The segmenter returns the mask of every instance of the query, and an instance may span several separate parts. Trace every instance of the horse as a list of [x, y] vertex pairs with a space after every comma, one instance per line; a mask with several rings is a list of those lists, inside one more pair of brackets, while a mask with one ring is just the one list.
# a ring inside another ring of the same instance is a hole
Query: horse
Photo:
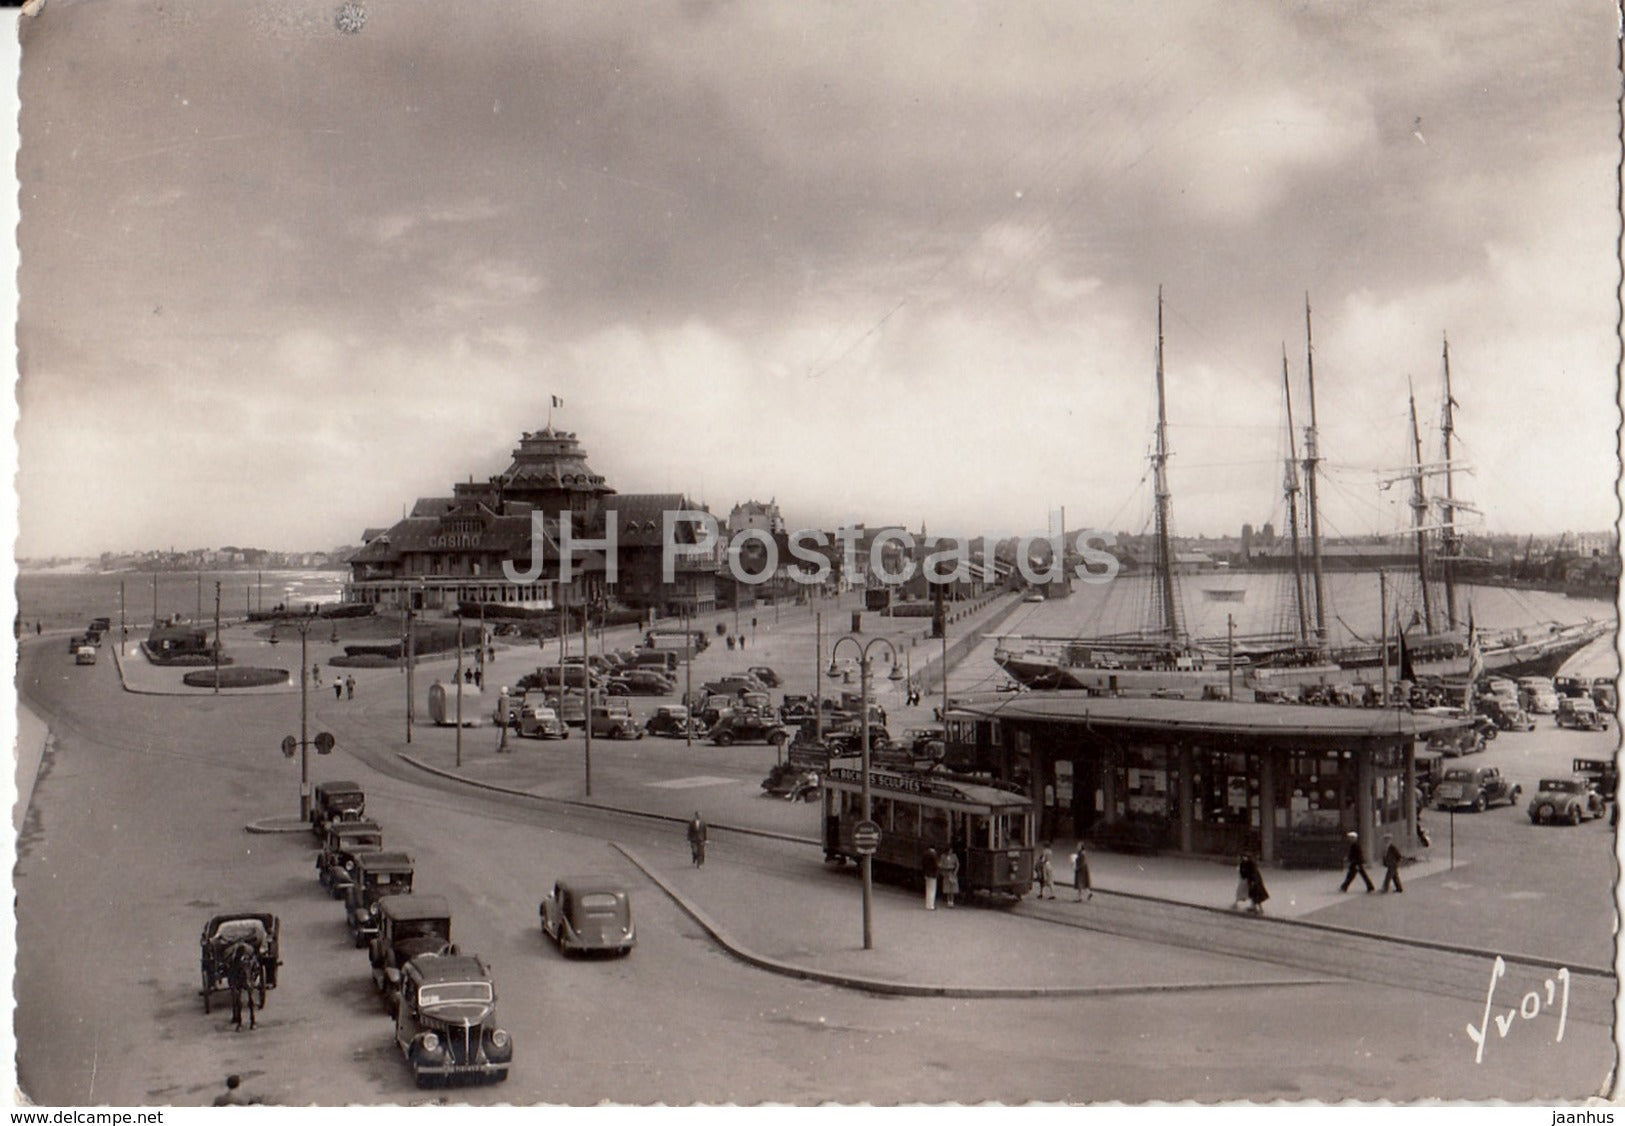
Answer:
[[231, 944], [222, 954], [222, 963], [227, 986], [231, 994], [233, 1023], [237, 1031], [242, 1031], [243, 1006], [246, 999], [250, 1031], [257, 1027], [255, 1012], [256, 1006], [263, 1009], [265, 1001], [265, 974], [260, 952], [252, 942], [238, 941]]

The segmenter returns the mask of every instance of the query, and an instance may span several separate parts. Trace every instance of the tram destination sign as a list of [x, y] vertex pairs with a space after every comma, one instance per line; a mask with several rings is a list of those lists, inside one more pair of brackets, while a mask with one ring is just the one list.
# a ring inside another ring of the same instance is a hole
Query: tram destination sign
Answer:
[[[882, 771], [870, 770], [869, 783], [874, 788], [952, 800], [966, 800], [967, 796], [963, 790], [941, 780]], [[828, 771], [828, 778], [861, 785], [863, 779], [862, 770], [832, 765]]]

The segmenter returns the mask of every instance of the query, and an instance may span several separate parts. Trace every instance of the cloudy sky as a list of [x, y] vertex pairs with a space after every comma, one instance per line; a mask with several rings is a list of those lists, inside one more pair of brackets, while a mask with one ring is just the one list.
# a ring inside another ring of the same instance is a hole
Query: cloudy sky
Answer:
[[1434, 458], [1447, 332], [1466, 494], [1491, 530], [1550, 532], [1611, 526], [1615, 509], [1618, 60], [1615, 6], [1605, 0], [1434, 3], [996, 2], [497, 3], [155, 0], [55, 1], [22, 25], [20, 555], [178, 546], [330, 547], [392, 520], [415, 498], [503, 470], [520, 432], [553, 422], [580, 434], [596, 470], [622, 492], [685, 491], [723, 512], [741, 499], [776, 497], [793, 527], [855, 519], [965, 532], [1041, 530], [1063, 504], [1068, 526], [1140, 531], [1149, 516], [1146, 455], [1153, 436], [1157, 293], [1162, 286], [1175, 528], [1216, 535], [1281, 517], [1283, 346], [1303, 423], [1304, 299], [1312, 300], [1326, 523], [1334, 535], [1397, 530], [1409, 517], [1402, 488], [1380, 489], [1381, 472], [1409, 461], [1408, 381]]

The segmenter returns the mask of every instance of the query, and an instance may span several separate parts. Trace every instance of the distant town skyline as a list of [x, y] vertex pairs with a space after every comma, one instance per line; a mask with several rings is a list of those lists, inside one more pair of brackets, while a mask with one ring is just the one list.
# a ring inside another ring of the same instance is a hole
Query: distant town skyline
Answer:
[[462, 9], [449, 37], [443, 5], [399, 1], [340, 27], [329, 3], [301, 0], [240, 11], [194, 0], [55, 5], [21, 23], [19, 556], [86, 556], [169, 543], [267, 543], [285, 551], [348, 543], [457, 481], [498, 473], [521, 432], [552, 424], [579, 434], [593, 468], [621, 492], [682, 492], [719, 509], [773, 493], [792, 527], [885, 522], [963, 535], [1041, 532], [1064, 505], [1069, 527], [1147, 528], [1160, 287], [1174, 532], [1230, 535], [1244, 523], [1283, 525], [1283, 351], [1305, 454], [1305, 297], [1312, 303], [1324, 527], [1330, 537], [1401, 531], [1410, 521], [1411, 388], [1427, 461], [1437, 461], [1445, 335], [1454, 383], [1458, 494], [1483, 511], [1465, 530], [1547, 534], [1611, 526], [1616, 507], [1618, 13], [1609, 3], [1449, 3], [1402, 11], [1258, 5], [1073, 3], [717, 6], [489, 3]]

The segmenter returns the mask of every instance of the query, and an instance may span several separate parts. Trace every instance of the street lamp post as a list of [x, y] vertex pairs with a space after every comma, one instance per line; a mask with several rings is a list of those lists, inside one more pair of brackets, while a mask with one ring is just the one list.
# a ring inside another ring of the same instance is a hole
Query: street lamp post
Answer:
[[[869, 652], [876, 644], [883, 645], [888, 653], [892, 669], [889, 679], [898, 680], [903, 676], [896, 666], [896, 650], [885, 637], [873, 637], [866, 644], [849, 635], [837, 640], [832, 647], [831, 676], [837, 675], [838, 670], [835, 660], [843, 644], [849, 643], [859, 652], [861, 717], [860, 724], [861, 815], [863, 824], [870, 823], [872, 813], [870, 771], [870, 677], [872, 664]], [[863, 948], [872, 950], [872, 853], [865, 852], [860, 855], [862, 894]]]

